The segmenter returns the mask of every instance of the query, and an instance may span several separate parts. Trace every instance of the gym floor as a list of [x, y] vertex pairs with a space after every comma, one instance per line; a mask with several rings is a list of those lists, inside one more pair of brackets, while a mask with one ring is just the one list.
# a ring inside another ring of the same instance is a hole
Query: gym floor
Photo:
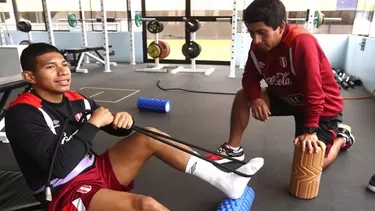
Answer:
[[[297, 210], [311, 211], [319, 210], [330, 211], [335, 210], [346, 211], [375, 210], [375, 193], [368, 192], [366, 188], [370, 178], [375, 172], [375, 167], [373, 163], [375, 159], [375, 148], [373, 122], [375, 118], [375, 100], [347, 100], [345, 104], [344, 116], [345, 122], [351, 126], [357, 142], [349, 152], [341, 153], [336, 162], [323, 173], [318, 197], [312, 200], [300, 200], [289, 195], [287, 190], [289, 183], [293, 153], [292, 141], [294, 132], [294, 122], [292, 117], [273, 117], [267, 123], [251, 120], [243, 137], [242, 145], [247, 156], [246, 161], [251, 158], [260, 156], [265, 159], [265, 166], [250, 180], [249, 185], [255, 190], [255, 199], [251, 211], [286, 210], [290, 211]], [[181, 92], [163, 91], [157, 88], [156, 83], [158, 79], [162, 80], [160, 85], [166, 88], [172, 87], [198, 90], [235, 93], [241, 86], [241, 71], [237, 71], [237, 78], [233, 79], [228, 78], [230, 68], [226, 66], [215, 66], [215, 72], [211, 75], [179, 73], [175, 75], [163, 73], [144, 73], [132, 71], [143, 66], [118, 65], [112, 68], [113, 73], [102, 73], [102, 67], [91, 66], [88, 74], [73, 74], [73, 89], [78, 90], [84, 87], [92, 87], [118, 89], [132, 89], [141, 91], [117, 103], [99, 103], [108, 108], [113, 112], [127, 111], [135, 117], [136, 126], [152, 126], [166, 132], [174, 137], [210, 150], [214, 150], [228, 138], [230, 110], [234, 95], [212, 95]], [[215, 210], [223, 197], [222, 193], [207, 183], [193, 176], [176, 171], [156, 158], [152, 158], [144, 167], [135, 180], [136, 186], [133, 192], [151, 196], [172, 210], [187, 211], [202, 211]], [[136, 104], [138, 97], [149, 97], [172, 100], [172, 108], [170, 113], [164, 113], [142, 112], [138, 111]], [[89, 96], [104, 91], [93, 98], [97, 100], [115, 100], [132, 93], [124, 90], [98, 90], [83, 88], [81, 92]], [[94, 141], [94, 150], [98, 153], [102, 153], [118, 141], [118, 137], [112, 137], [101, 131]], [[16, 170], [17, 165], [9, 149], [9, 145], [0, 144], [1, 169]], [[356, 96], [369, 95], [361, 86], [347, 91], [343, 91], [344, 96]]]

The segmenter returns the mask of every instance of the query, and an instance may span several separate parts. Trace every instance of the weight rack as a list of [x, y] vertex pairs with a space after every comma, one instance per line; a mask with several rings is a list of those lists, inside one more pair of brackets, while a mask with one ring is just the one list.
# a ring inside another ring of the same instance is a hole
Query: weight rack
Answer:
[[[146, 68], [136, 69], [137, 72], [152, 72], [163, 73], [167, 73], [169, 70], [173, 71], [181, 68], [180, 66], [170, 65], [164, 65], [160, 64], [160, 58], [158, 57], [154, 59], [155, 63], [153, 64], [147, 64], [147, 66]], [[159, 44], [159, 32], [157, 33], [155, 33], [155, 37], [154, 42], [157, 44]], [[143, 21], [153, 21], [153, 20], [157, 21], [157, 19], [155, 18], [143, 18]]]
[[[203, 73], [206, 75], [210, 75], [213, 71], [214, 73], [215, 68], [213, 67], [205, 69], [197, 69], [196, 66], [196, 59], [194, 58], [195, 59], [191, 59], [191, 68], [185, 68], [181, 66], [171, 71], [171, 74], [176, 74], [180, 72], [187, 73]], [[192, 32], [190, 33], [191, 39], [191, 41], [195, 41], [196, 39], [196, 32]], [[187, 22], [189, 25], [189, 23], [186, 17], [183, 17], [183, 20]]]

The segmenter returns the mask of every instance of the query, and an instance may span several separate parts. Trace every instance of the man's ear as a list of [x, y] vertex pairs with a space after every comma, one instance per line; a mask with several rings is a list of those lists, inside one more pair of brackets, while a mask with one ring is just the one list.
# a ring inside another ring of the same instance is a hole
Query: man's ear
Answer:
[[35, 76], [34, 72], [32, 71], [24, 71], [20, 74], [22, 74], [23, 79], [30, 83], [30, 84], [34, 84], [36, 83]]
[[280, 22], [279, 29], [279, 34], [282, 34], [284, 32], [286, 25], [285, 21], [284, 23], [283, 21], [281, 24]]

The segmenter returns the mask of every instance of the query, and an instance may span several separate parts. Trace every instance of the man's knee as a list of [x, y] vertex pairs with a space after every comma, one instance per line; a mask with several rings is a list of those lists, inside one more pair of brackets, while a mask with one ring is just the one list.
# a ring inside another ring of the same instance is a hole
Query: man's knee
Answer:
[[164, 208], [161, 204], [151, 197], [147, 196], [143, 197], [142, 196], [142, 200], [140, 210], [142, 211], [159, 210], [165, 210]]
[[[164, 135], [166, 136], [170, 136], [164, 132], [160, 131], [160, 130], [153, 127], [145, 127], [143, 128], [147, 131], [143, 131], [152, 135], [149, 136], [139, 132], [137, 134], [141, 140], [146, 140], [148, 144], [149, 143], [152, 143], [153, 140], [155, 139], [150, 136], [154, 136], [160, 138], [162, 137], [158, 136], [158, 134]], [[149, 133], [148, 131], [152, 132], [154, 133]], [[154, 134], [155, 133], [157, 134]]]
[[[241, 89], [237, 91], [235, 99], [237, 102], [241, 102], [242, 104], [246, 104], [247, 106], [251, 105], [251, 101], [249, 100], [247, 95], [245, 91], [242, 89]], [[266, 101], [266, 102], [269, 106], [269, 99], [267, 89], [263, 87], [261, 90], [261, 98]]]

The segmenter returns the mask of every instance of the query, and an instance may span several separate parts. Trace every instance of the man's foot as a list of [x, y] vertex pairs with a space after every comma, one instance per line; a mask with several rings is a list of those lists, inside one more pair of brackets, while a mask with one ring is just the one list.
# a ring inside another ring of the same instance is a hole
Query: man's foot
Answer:
[[[241, 161], [243, 161], [245, 157], [244, 151], [242, 147], [234, 148], [230, 146], [226, 143], [224, 143], [215, 151], [220, 154], [225, 155], [234, 159]], [[220, 164], [232, 162], [234, 162], [226, 158], [210, 153], [206, 155], [206, 158], [216, 162]]]
[[355, 141], [355, 139], [352, 133], [351, 132], [351, 127], [347, 125], [343, 124], [339, 124], [337, 131], [337, 137], [340, 137], [344, 138], [345, 141], [343, 147], [341, 149], [342, 151], [346, 151], [354, 145]]
[[[233, 199], [237, 199], [241, 197], [243, 193], [251, 178], [252, 177], [245, 177], [238, 175], [235, 173], [231, 172], [226, 175], [226, 179], [222, 181], [223, 191], [229, 198]], [[264, 159], [260, 157], [256, 157], [256, 158], [251, 159], [248, 163], [238, 168], [237, 171], [248, 175], [253, 175], [259, 171], [262, 167], [264, 164]]]
[[368, 185], [368, 189], [373, 192], [375, 192], [375, 173], [371, 178]]

